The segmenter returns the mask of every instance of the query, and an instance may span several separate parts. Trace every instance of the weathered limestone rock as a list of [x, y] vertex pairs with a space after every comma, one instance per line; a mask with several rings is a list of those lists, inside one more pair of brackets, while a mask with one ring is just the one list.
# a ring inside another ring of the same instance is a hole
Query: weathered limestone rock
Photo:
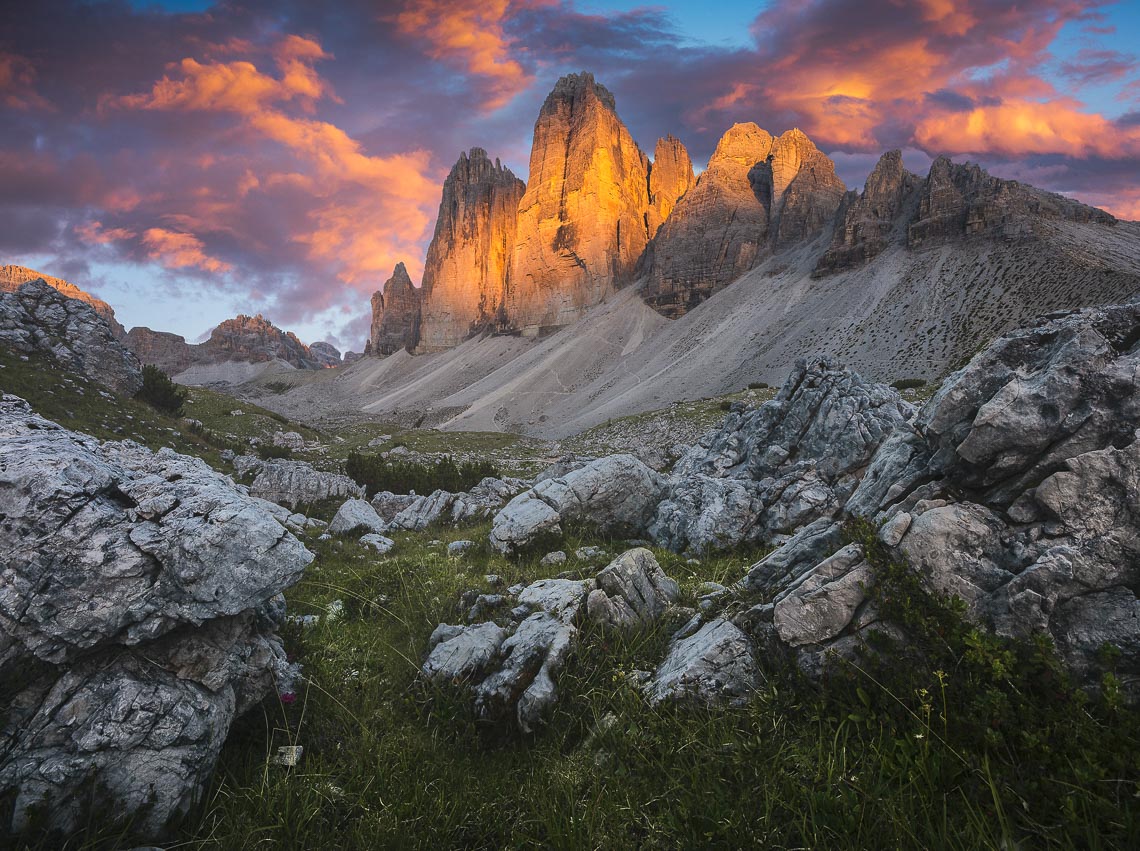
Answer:
[[121, 395], [132, 396], [142, 385], [141, 368], [138, 360], [116, 337], [107, 321], [89, 304], [64, 294], [40, 278], [21, 285], [14, 291], [0, 291], [0, 344], [16, 351], [49, 355], [64, 368], [86, 377]]
[[422, 668], [424, 674], [431, 680], [456, 684], [471, 681], [483, 673], [496, 658], [507, 635], [506, 630], [491, 622], [467, 626], [455, 626], [440, 624], [433, 632], [429, 642], [430, 652]]
[[645, 528], [664, 492], [664, 481], [658, 474], [630, 455], [620, 454], [598, 459], [562, 477], [544, 480], [513, 499], [495, 516], [490, 539], [491, 545], [500, 552], [511, 553], [530, 545], [542, 533], [559, 533], [563, 522], [579, 522], [607, 532], [635, 534]]
[[684, 145], [671, 134], [657, 141], [649, 175], [649, 190], [648, 235], [650, 239], [654, 237], [663, 223], [667, 220], [678, 202], [696, 183], [691, 159]]
[[507, 299], [507, 313], [511, 326], [533, 335], [545, 328], [564, 325], [576, 320], [586, 308], [601, 301], [616, 286], [630, 279], [648, 241], [647, 220], [649, 206], [648, 161], [616, 114], [614, 96], [587, 73], [568, 75], [560, 79], [544, 104], [536, 121], [527, 189], [520, 202]]
[[503, 319], [505, 291], [516, 238], [518, 209], [527, 185], [496, 160], [492, 162], [483, 148], [472, 148], [469, 154], [462, 154], [445, 181], [434, 235], [427, 252], [422, 285], [423, 305], [418, 351], [436, 351], [456, 346], [473, 333], [499, 324]]
[[385, 533], [388, 529], [388, 524], [383, 521], [369, 503], [363, 499], [349, 499], [340, 506], [328, 528], [329, 534], [342, 534], [359, 530], [376, 533]]
[[676, 602], [681, 592], [676, 582], [665, 574], [650, 551], [643, 548], [636, 548], [620, 555], [597, 575], [598, 588], [590, 592], [587, 601], [587, 613], [591, 620], [616, 628], [628, 628], [649, 624], [662, 615], [668, 606]]
[[770, 233], [775, 247], [782, 248], [797, 244], [809, 238], [833, 220], [846, 191], [846, 187], [835, 173], [834, 163], [815, 146], [807, 136], [796, 128], [783, 134], [774, 142], [771, 157], [767, 164], [771, 171]]
[[346, 475], [317, 470], [309, 463], [300, 461], [280, 460], [261, 461], [257, 459], [243, 460], [243, 456], [234, 460], [235, 469], [240, 475], [247, 469], [257, 470], [256, 475], [250, 487], [251, 495], [273, 502], [294, 507], [333, 499], [364, 498], [365, 488]]
[[143, 364], [156, 366], [169, 375], [176, 375], [198, 362], [202, 354], [200, 346], [188, 344], [183, 336], [172, 333], [156, 331], [143, 326], [136, 326], [124, 335], [123, 343]]
[[884, 153], [867, 179], [863, 193], [850, 200], [837, 217], [837, 226], [829, 249], [818, 261], [815, 271], [817, 275], [855, 267], [866, 262], [883, 251], [893, 238], [896, 231], [904, 230], [905, 218], [912, 214], [923, 179], [905, 170], [900, 150], [893, 150]]
[[4, 582], [0, 583], [0, 675], [8, 679], [37, 659], [42, 672], [10, 699], [11, 709], [0, 742], [0, 792], [14, 794], [11, 829], [21, 831], [33, 806], [46, 813], [49, 827], [72, 832], [93, 787], [102, 789], [108, 799], [96, 802], [128, 817], [137, 813], [144, 831], [155, 835], [175, 816], [186, 812], [211, 772], [231, 721], [292, 674], [272, 625], [281, 612], [280, 592], [295, 582], [313, 557], [264, 506], [199, 460], [165, 450], [155, 453], [130, 442], [102, 443], [35, 416], [21, 399], [4, 395], [0, 407], [0, 548], [5, 554]]
[[772, 136], [754, 124], [735, 124], [725, 133], [696, 184], [680, 199], [654, 238], [648, 282], [642, 292], [647, 303], [666, 316], [676, 318], [753, 267], [766, 239], [769, 215], [750, 179], [750, 172], [759, 163], [764, 163], [772, 148]]
[[[468, 492], [452, 493], [438, 489], [430, 495], [411, 497], [409, 502], [394, 514], [390, 522], [391, 528], [418, 531], [438, 523], [447, 522], [453, 525], [489, 516], [526, 485], [520, 480], [511, 478], [501, 479], [486, 477]], [[385, 511], [392, 511], [402, 498], [386, 498], [382, 507]], [[378, 494], [374, 501], [381, 498]]]
[[942, 244], [948, 241], [965, 238], [979, 238], [1015, 241], [1031, 237], [1035, 221], [1052, 218], [1103, 224], [1115, 224], [1116, 219], [1109, 214], [1056, 194], [1048, 193], [1020, 183], [992, 177], [974, 163], [956, 164], [943, 155], [934, 161], [922, 188], [918, 211], [908, 228], [907, 243], [911, 249]]
[[298, 369], [317, 369], [328, 365], [328, 349], [336, 350], [327, 344], [324, 354], [315, 353], [291, 332], [284, 331], [259, 314], [255, 316], [240, 315], [222, 322], [212, 330], [210, 338], [201, 344], [189, 344], [179, 335], [138, 327], [133, 328], [124, 336], [124, 342], [143, 363], [156, 366], [171, 375], [175, 375], [197, 364], [212, 364], [233, 361], [256, 363], [277, 360], [283, 361]]
[[117, 320], [114, 311], [109, 304], [65, 280], [53, 277], [22, 266], [12, 265], [0, 266], [0, 292], [14, 292], [24, 284], [34, 280], [42, 280], [65, 296], [82, 302], [92, 307], [110, 326], [113, 336], [120, 340], [126, 331]]
[[650, 701], [656, 704], [666, 700], [694, 700], [707, 703], [717, 701], [741, 702], [746, 700], [758, 685], [760, 674], [754, 655], [754, 649], [748, 636], [727, 620], [719, 619], [706, 623], [694, 634], [674, 641], [664, 661], [660, 665], [646, 688]]
[[342, 357], [340, 351], [331, 344], [323, 341], [311, 343], [309, 348], [312, 358], [316, 361], [318, 365], [325, 368], [338, 366], [342, 364]]
[[372, 319], [370, 335], [371, 354], [378, 356], [387, 356], [402, 349], [413, 350], [418, 342], [421, 317], [421, 291], [414, 286], [402, 262], [397, 264], [392, 275], [385, 283], [382, 289], [372, 295]]
[[914, 412], [892, 388], [863, 381], [858, 375], [827, 359], [811, 362], [800, 361], [775, 399], [753, 410], [733, 409], [720, 428], [708, 434], [676, 464], [669, 482], [669, 495], [659, 506], [649, 532], [654, 539], [675, 550], [699, 550], [732, 546], [743, 541], [768, 541], [776, 534], [788, 534], [818, 519], [834, 517], [854, 491], [868, 462], [891, 432]]

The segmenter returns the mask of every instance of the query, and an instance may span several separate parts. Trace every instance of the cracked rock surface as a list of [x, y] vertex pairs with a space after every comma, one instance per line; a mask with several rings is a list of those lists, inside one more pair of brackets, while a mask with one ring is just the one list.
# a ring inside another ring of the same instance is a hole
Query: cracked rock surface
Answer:
[[52, 827], [70, 831], [85, 795], [98, 786], [126, 816], [137, 811], [143, 800], [152, 802], [143, 815], [145, 830], [157, 833], [173, 816], [186, 810], [211, 770], [232, 719], [262, 697], [290, 671], [274, 629], [282, 590], [296, 582], [313, 557], [263, 501], [250, 497], [203, 462], [165, 449], [155, 453], [131, 442], [102, 443], [36, 416], [22, 399], [4, 395], [0, 403], [0, 546], [5, 558], [0, 593], [0, 677], [19, 684], [0, 743], [0, 789], [15, 793], [11, 828], [20, 830], [33, 806], [45, 807]]

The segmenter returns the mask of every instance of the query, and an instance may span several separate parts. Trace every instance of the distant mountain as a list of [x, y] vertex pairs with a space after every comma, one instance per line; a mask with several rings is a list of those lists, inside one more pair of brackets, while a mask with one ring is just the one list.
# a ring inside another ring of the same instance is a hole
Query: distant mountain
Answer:
[[303, 343], [291, 332], [283, 331], [259, 314], [254, 316], [239, 315], [221, 323], [212, 331], [209, 339], [202, 344], [188, 344], [182, 336], [145, 327], [134, 327], [125, 335], [124, 342], [144, 363], [156, 365], [173, 376], [193, 367], [234, 362], [253, 364], [281, 361], [299, 369], [317, 369], [340, 364], [339, 352], [328, 344], [320, 344], [316, 351]]
[[356, 362], [335, 381], [309, 381], [269, 402], [298, 417], [310, 411], [362, 411], [370, 416], [457, 429], [506, 430], [558, 437], [628, 414], [738, 389], [754, 381], [781, 382], [799, 358], [832, 354], [874, 380], [936, 379], [966, 362], [986, 341], [1047, 313], [1140, 299], [1140, 226], [1068, 198], [990, 175], [976, 165], [938, 157], [924, 177], [905, 170], [899, 151], [884, 153], [861, 191], [846, 191], [828, 157], [795, 128], [776, 137], [751, 122], [729, 128], [700, 177], [693, 181], [687, 153], [677, 140], [661, 140], [650, 163], [627, 137], [612, 95], [588, 75], [571, 75], [557, 84], [536, 122], [529, 188], [477, 148], [460, 158], [444, 187], [436, 233], [428, 252], [423, 292], [397, 270], [373, 316], [372, 353], [389, 358], [381, 367], [373, 357]]

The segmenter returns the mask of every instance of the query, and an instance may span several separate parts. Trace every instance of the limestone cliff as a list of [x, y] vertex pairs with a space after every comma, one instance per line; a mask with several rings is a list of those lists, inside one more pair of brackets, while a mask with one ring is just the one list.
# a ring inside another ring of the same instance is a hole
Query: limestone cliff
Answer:
[[333, 367], [341, 365], [343, 361], [340, 351], [330, 343], [321, 341], [312, 343], [309, 348], [312, 357], [321, 367]]
[[122, 338], [126, 331], [115, 317], [114, 310], [107, 303], [65, 280], [47, 275], [28, 268], [16, 265], [0, 265], [0, 292], [15, 292], [22, 284], [39, 279], [45, 281], [48, 285], [70, 298], [76, 299], [89, 305], [108, 322], [115, 337]]
[[758, 163], [764, 163], [772, 149], [773, 138], [754, 123], [735, 124], [722, 137], [704, 172], [693, 187], [680, 199], [654, 238], [648, 281], [643, 292], [647, 303], [666, 316], [677, 317], [751, 268], [767, 236], [768, 210], [750, 179], [750, 173]]
[[372, 296], [372, 319], [370, 337], [370, 352], [378, 356], [387, 356], [402, 349], [413, 350], [418, 343], [420, 324], [420, 290], [414, 286], [403, 263], [397, 263], [392, 276], [385, 283], [382, 289]]
[[837, 217], [837, 225], [829, 248], [819, 260], [815, 272], [819, 274], [857, 266], [876, 256], [886, 248], [905, 210], [914, 207], [923, 180], [903, 167], [901, 151], [893, 150], [883, 154], [867, 180], [862, 194], [853, 194]]
[[587, 73], [563, 76], [545, 101], [535, 127], [528, 186], [519, 206], [518, 223], [506, 300], [509, 322], [526, 333], [536, 333], [545, 327], [565, 325], [577, 319], [586, 308], [601, 301], [616, 286], [630, 279], [648, 241], [649, 163], [617, 115], [614, 96]]
[[651, 240], [669, 216], [679, 200], [695, 185], [696, 181], [690, 156], [684, 145], [671, 134], [657, 141], [649, 175], [649, 204], [648, 234]]
[[787, 248], [811, 238], [833, 220], [846, 189], [835, 173], [834, 164], [798, 129], [790, 130], [776, 139], [753, 123], [735, 124], [723, 137], [695, 187], [684, 195], [656, 235], [646, 256], [647, 281], [643, 293], [648, 304], [661, 313], [674, 319], [748, 271], [769, 251]]
[[916, 248], [939, 244], [957, 238], [984, 238], [1016, 241], [1030, 236], [1036, 223], [1044, 219], [1061, 219], [1081, 223], [1113, 224], [1117, 220], [1103, 211], [1017, 182], [994, 178], [974, 163], [955, 164], [945, 156], [935, 159], [922, 189], [917, 216], [908, 224], [907, 247]]
[[501, 312], [511, 258], [515, 242], [518, 207], [527, 186], [496, 160], [492, 162], [483, 148], [472, 148], [469, 154], [462, 154], [445, 181], [434, 234], [427, 253], [421, 291], [423, 303], [418, 350], [436, 351], [456, 346], [474, 332], [495, 324]]
[[188, 344], [183, 336], [167, 332], [156, 331], [144, 326], [138, 326], [130, 329], [124, 337], [124, 343], [139, 359], [143, 364], [157, 366], [169, 375], [176, 375], [202, 359], [201, 347]]

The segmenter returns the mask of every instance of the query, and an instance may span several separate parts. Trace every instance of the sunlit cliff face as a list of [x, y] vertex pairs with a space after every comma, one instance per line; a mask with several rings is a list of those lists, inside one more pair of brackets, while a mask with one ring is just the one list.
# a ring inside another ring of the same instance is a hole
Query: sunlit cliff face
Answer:
[[[816, 0], [770, 3], [758, 14], [734, 2], [709, 7], [700, 18], [721, 29], [691, 37], [691, 8], [678, 0], [632, 11], [580, 8], [576, 0], [410, 0], [329, 4], [243, 0], [193, 13], [75, 0], [54, 0], [0, 15], [0, 108], [6, 129], [0, 150], [3, 257], [76, 281], [112, 302], [126, 323], [164, 326], [193, 338], [228, 314], [265, 310], [309, 339], [328, 337], [356, 349], [367, 334], [367, 298], [401, 261], [418, 284], [446, 178], [459, 153], [479, 145], [525, 180], [533, 119], [555, 80], [567, 72], [589, 70], [615, 94], [632, 138], [647, 153], [669, 132], [681, 139], [700, 171], [724, 131], [737, 122], [755, 122], [777, 134], [798, 126], [834, 161], [845, 184], [859, 187], [882, 150], [899, 147], [917, 172], [939, 153], [976, 159], [995, 173], [1071, 194], [1126, 218], [1140, 218], [1140, 78], [1133, 46], [1140, 42], [1140, 15], [1132, 4], [1046, 0], [1031, 4], [1002, 0]], [[637, 162], [598, 154], [599, 165], [637, 173]], [[615, 197], [612, 219], [621, 219], [624, 201]], [[476, 280], [470, 297], [480, 299], [486, 288]]]

